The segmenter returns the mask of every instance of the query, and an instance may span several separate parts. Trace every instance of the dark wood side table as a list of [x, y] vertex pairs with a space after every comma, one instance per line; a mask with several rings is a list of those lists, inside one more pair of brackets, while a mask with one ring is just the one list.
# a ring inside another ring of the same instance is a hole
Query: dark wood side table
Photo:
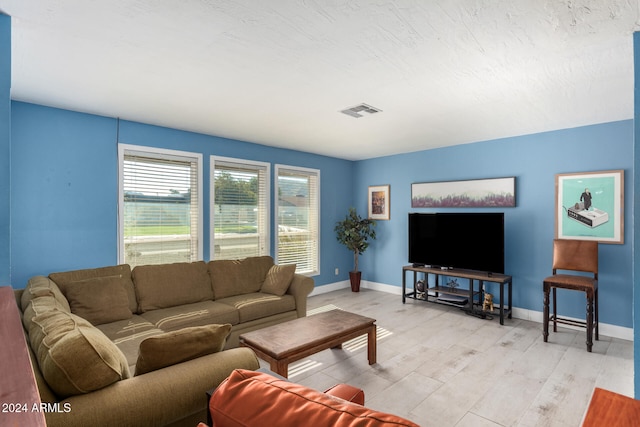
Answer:
[[583, 421], [582, 427], [599, 427], [603, 426], [612, 427], [628, 427], [637, 426], [640, 419], [640, 401], [620, 394], [599, 388], [595, 388], [594, 392]]

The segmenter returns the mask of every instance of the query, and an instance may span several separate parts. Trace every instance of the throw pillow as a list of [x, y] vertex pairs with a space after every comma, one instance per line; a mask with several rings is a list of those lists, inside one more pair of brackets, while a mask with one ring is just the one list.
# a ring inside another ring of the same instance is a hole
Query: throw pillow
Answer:
[[136, 313], [138, 309], [138, 305], [134, 288], [131, 276], [131, 267], [127, 264], [111, 266], [97, 268], [68, 271], [64, 272], [50, 273], [49, 278], [55, 282], [63, 293], [65, 294], [67, 283], [107, 276], [120, 276], [124, 287], [127, 292], [129, 300], [129, 305], [131, 312]]
[[119, 276], [109, 276], [99, 277], [71, 282], [67, 283], [65, 287], [65, 294], [70, 306], [71, 312], [89, 321], [94, 325], [98, 325], [131, 318], [132, 314], [129, 305], [129, 300], [127, 292], [122, 283], [122, 278]]
[[214, 324], [205, 326], [189, 327], [151, 337], [141, 342], [135, 370], [136, 376], [203, 356], [221, 351], [224, 347], [231, 328], [231, 324]]
[[293, 279], [296, 268], [296, 264], [292, 264], [288, 265], [275, 265], [271, 267], [267, 273], [266, 277], [261, 289], [262, 292], [273, 294], [280, 296], [284, 295], [288, 289]]

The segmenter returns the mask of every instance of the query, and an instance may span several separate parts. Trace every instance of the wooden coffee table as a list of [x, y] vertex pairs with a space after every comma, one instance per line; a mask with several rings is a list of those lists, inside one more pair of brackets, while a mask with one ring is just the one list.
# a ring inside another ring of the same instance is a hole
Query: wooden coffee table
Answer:
[[330, 311], [296, 319], [272, 326], [242, 334], [239, 338], [241, 346], [248, 347], [255, 351], [258, 357], [270, 363], [270, 369], [283, 377], [288, 377], [288, 365], [293, 362], [326, 349], [333, 348], [341, 348], [342, 343], [364, 334], [368, 334], [368, 361], [370, 365], [376, 363], [376, 327], [374, 319], [341, 310]]

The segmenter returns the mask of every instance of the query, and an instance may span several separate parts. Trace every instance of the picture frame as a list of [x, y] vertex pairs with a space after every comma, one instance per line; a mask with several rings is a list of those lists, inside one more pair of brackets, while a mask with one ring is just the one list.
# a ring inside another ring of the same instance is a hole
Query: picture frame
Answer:
[[470, 207], [474, 208], [499, 207], [516, 207], [515, 177], [497, 178], [436, 182], [413, 183], [411, 189], [411, 208], [451, 208]]
[[390, 185], [381, 185], [377, 186], [368, 186], [368, 218], [375, 220], [390, 220]]
[[556, 174], [555, 179], [556, 198], [555, 203], [555, 238], [562, 239], [594, 240], [600, 243], [624, 244], [624, 170], [610, 170], [605, 171]]

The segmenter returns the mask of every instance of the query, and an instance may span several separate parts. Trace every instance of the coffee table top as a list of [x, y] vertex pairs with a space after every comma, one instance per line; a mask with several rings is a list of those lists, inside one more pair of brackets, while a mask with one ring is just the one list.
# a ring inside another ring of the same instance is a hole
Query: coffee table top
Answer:
[[258, 349], [275, 358], [281, 358], [289, 354], [294, 353], [322, 342], [336, 338], [367, 327], [374, 324], [375, 319], [341, 310], [332, 310], [292, 320], [243, 334], [239, 337], [241, 342]]

